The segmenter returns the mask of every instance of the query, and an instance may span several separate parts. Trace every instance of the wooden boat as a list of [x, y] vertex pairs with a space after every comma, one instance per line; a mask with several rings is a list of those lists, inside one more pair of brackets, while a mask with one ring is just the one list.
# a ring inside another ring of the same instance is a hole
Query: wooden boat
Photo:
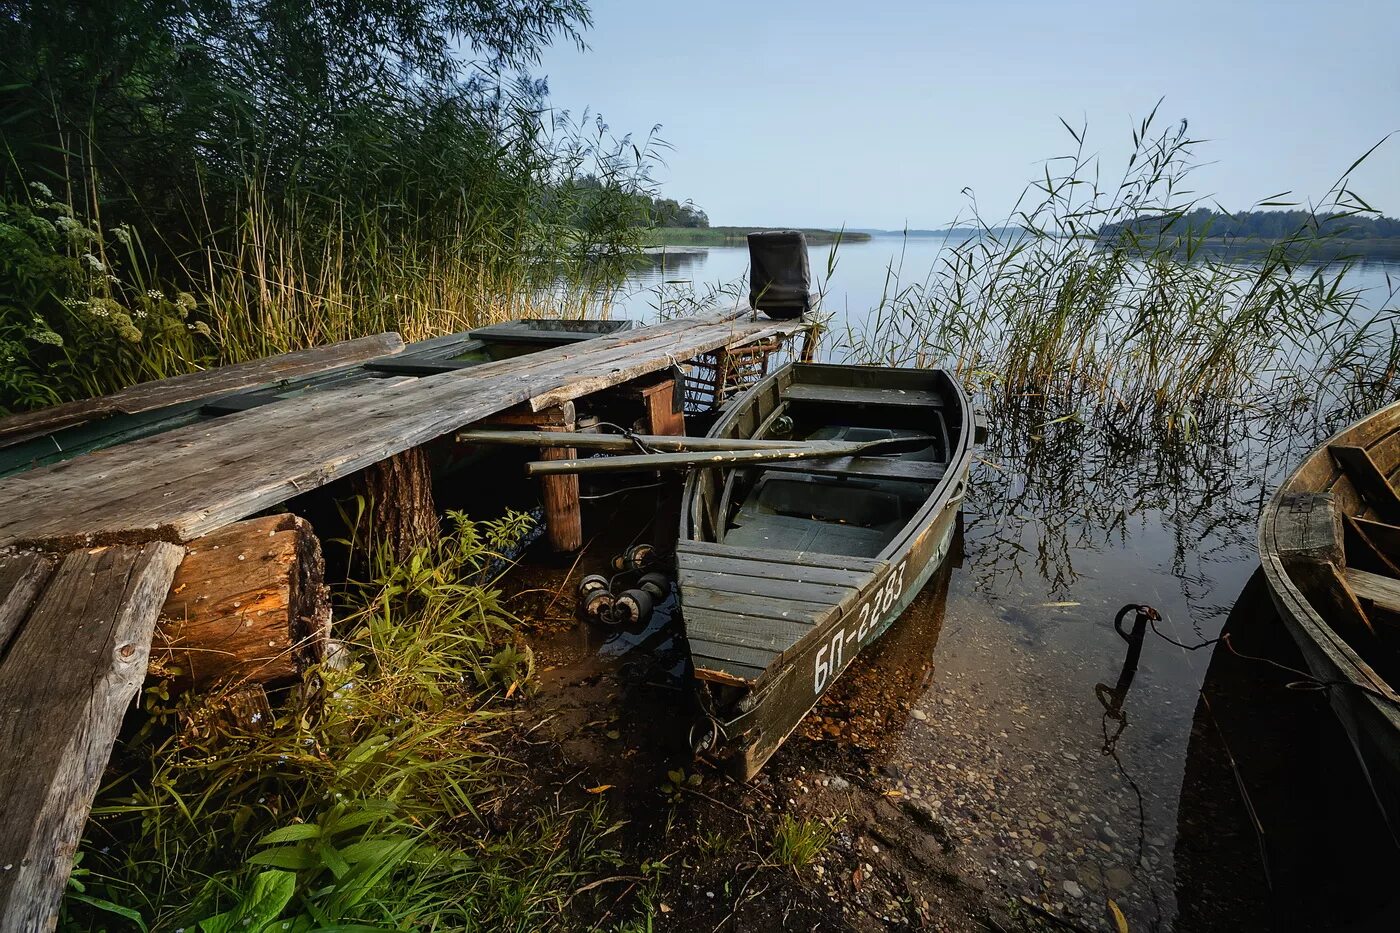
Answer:
[[1400, 406], [1398, 402], [1344, 429], [1307, 457], [1281, 486], [1262, 515], [1259, 533], [1260, 558], [1273, 600], [1314, 677], [1320, 681], [1357, 754], [1393, 831], [1400, 827], [1400, 697], [1393, 688], [1400, 673], [1400, 496], [1394, 487], [1400, 474]]
[[701, 467], [688, 476], [676, 556], [681, 610], [706, 726], [696, 745], [714, 747], [735, 777], [751, 779], [857, 653], [883, 634], [946, 559], [966, 486], [976, 430], [973, 411], [961, 386], [945, 371], [793, 363], [770, 375], [735, 400], [708, 434], [719, 439], [863, 442], [890, 439], [906, 448], [900, 455], [857, 456]]

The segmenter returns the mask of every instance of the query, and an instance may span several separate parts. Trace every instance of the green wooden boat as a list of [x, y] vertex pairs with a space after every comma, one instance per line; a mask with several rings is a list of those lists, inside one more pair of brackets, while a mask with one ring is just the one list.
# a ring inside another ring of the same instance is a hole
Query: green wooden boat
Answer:
[[736, 778], [751, 779], [854, 657], [885, 632], [947, 558], [979, 428], [962, 386], [944, 371], [793, 363], [767, 377], [734, 401], [708, 434], [711, 438], [855, 442], [894, 440], [899, 453], [698, 468], [688, 476], [676, 556], [681, 610], [704, 720], [695, 746], [716, 751]]

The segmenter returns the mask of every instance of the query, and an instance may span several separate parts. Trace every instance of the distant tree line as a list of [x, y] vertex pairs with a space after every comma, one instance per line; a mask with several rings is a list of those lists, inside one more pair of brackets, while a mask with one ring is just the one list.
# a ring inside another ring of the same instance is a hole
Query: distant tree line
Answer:
[[1229, 213], [1200, 208], [1193, 211], [1140, 217], [1126, 223], [1107, 224], [1100, 228], [1100, 237], [1115, 238], [1128, 230], [1137, 237], [1203, 237], [1229, 239], [1279, 240], [1310, 234], [1354, 240], [1371, 240], [1400, 238], [1400, 219], [1381, 216], [1368, 216], [1351, 213], [1318, 214], [1302, 210], [1272, 210]]
[[622, 188], [617, 181], [600, 179], [592, 174], [572, 181], [575, 208], [577, 215], [576, 222], [582, 223], [597, 210], [596, 201], [614, 205], [625, 201], [628, 215], [641, 227], [650, 228], [666, 227], [703, 229], [711, 226], [707, 213], [689, 200], [681, 202], [674, 199], [658, 197], [636, 187]]

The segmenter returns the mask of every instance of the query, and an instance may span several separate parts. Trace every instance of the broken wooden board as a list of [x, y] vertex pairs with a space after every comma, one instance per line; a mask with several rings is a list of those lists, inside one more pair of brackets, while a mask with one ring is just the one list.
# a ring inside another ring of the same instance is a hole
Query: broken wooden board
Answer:
[[157, 435], [0, 480], [0, 544], [33, 543], [57, 548], [123, 541], [189, 540], [515, 405], [604, 371], [618, 382], [634, 377], [637, 368], [664, 369], [673, 362], [718, 347], [742, 343], [772, 329], [772, 322], [732, 320], [738, 311], [668, 322], [494, 363], [403, 382], [367, 384], [300, 397]]
[[0, 766], [0, 933], [53, 929], [83, 826], [124, 716], [144, 681], [153, 629], [184, 551], [181, 547], [162, 542], [78, 550], [65, 556], [29, 609], [0, 664]]
[[63, 428], [117, 414], [136, 414], [282, 380], [304, 376], [400, 352], [405, 346], [398, 334], [389, 332], [366, 337], [140, 384], [108, 395], [58, 405], [0, 419], [0, 446], [13, 444]]

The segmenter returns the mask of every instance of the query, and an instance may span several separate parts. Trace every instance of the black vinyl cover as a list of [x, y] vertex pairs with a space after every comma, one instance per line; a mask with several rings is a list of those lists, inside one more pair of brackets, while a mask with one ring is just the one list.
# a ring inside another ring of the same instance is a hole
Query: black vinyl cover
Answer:
[[749, 233], [747, 238], [750, 255], [750, 305], [775, 319], [796, 318], [810, 310], [810, 269], [805, 237], [801, 231], [769, 231]]

